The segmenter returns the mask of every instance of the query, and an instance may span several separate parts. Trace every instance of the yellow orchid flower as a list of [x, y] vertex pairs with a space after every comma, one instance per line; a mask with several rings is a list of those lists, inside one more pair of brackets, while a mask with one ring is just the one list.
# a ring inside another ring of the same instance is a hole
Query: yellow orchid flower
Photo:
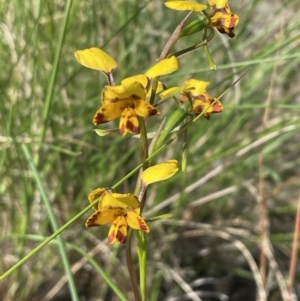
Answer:
[[[143, 219], [139, 214], [140, 210], [140, 203], [137, 198], [137, 197], [132, 194], [126, 194], [112, 193], [106, 190], [102, 196], [101, 200], [98, 204], [98, 210], [87, 219], [86, 224], [87, 227], [91, 227], [100, 226], [108, 224], [112, 224], [108, 234], [108, 240], [109, 244], [116, 242], [118, 242], [122, 244], [126, 244], [127, 234], [127, 227], [148, 233], [150, 230], [146, 223]], [[103, 188], [100, 188], [101, 191]]]
[[119, 129], [122, 136], [126, 135], [128, 133], [139, 133], [139, 124], [137, 116], [146, 117], [161, 114], [158, 110], [146, 101], [146, 89], [138, 82], [132, 82], [132, 83], [115, 86], [105, 86], [102, 92], [102, 105], [95, 114], [93, 121], [95, 125], [106, 123], [120, 117]]
[[[108, 224], [112, 224], [108, 234], [108, 241], [110, 244], [117, 242], [124, 244], [126, 243], [128, 226], [134, 229], [148, 233], [150, 230], [144, 219], [140, 215], [140, 203], [138, 199], [135, 195], [129, 193], [125, 194], [115, 193], [104, 188], [97, 188], [88, 195], [89, 202], [91, 203], [100, 198], [99, 202], [94, 207], [95, 212], [86, 220], [86, 227], [91, 227], [100, 226]], [[173, 176], [178, 170], [176, 160], [171, 160], [151, 167], [143, 171], [141, 178], [144, 186], [160, 181], [165, 180]]]
[[171, 0], [165, 2], [165, 6], [171, 9], [183, 11], [192, 11], [196, 12], [205, 10], [208, 7], [205, 5], [190, 1], [185, 1]]
[[223, 34], [227, 34], [228, 36], [232, 38], [235, 36], [234, 27], [238, 24], [239, 20], [239, 16], [231, 12], [228, 2], [228, 0], [208, 0], [209, 5], [212, 11], [211, 21], [211, 25], [217, 28], [218, 31]]
[[76, 51], [74, 55], [79, 63], [84, 66], [88, 68], [101, 71], [107, 74], [112, 73], [112, 72], [117, 66], [117, 64], [114, 59], [105, 52], [97, 47], [93, 47], [88, 49]]
[[[214, 113], [218, 113], [223, 111], [223, 107], [221, 103], [218, 99], [212, 97], [206, 92], [206, 88], [209, 84], [209, 82], [205, 82], [200, 80], [195, 79], [191, 79], [184, 82], [185, 87], [184, 92], [189, 93], [193, 102], [193, 110], [192, 112], [196, 115], [203, 113], [203, 115], [206, 119], [210, 119], [210, 114]], [[183, 102], [187, 100], [186, 95], [183, 93], [180, 99]]]
[[[191, 98], [193, 102], [193, 108], [192, 112], [196, 115], [203, 113], [203, 115], [206, 119], [210, 119], [210, 114], [222, 112], [223, 108], [221, 102], [217, 99], [211, 97], [206, 91], [206, 87], [210, 84], [207, 82], [195, 79], [191, 79], [184, 82], [184, 87], [181, 91], [181, 96], [180, 98], [181, 102], [187, 101], [186, 93], [189, 93]], [[163, 99], [174, 96], [174, 93], [178, 93], [180, 89], [179, 87], [171, 87], [160, 94], [160, 97]]]

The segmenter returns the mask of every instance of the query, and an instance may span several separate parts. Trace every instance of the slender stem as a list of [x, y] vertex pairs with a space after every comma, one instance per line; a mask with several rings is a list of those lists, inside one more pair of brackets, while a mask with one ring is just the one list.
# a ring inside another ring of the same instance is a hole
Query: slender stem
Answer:
[[[45, 204], [51, 225], [53, 231], [57, 231], [59, 229], [52, 206], [52, 205], [48, 196], [45, 189], [40, 176], [36, 167], [33, 161], [33, 159], [26, 145], [23, 143], [22, 148], [30, 166], [39, 189], [43, 200]], [[58, 236], [57, 239], [60, 253], [66, 274], [68, 278], [68, 283], [72, 300], [79, 301], [79, 300], [74, 279], [71, 269], [69, 261], [64, 242], [61, 236]]]
[[132, 231], [133, 230], [129, 229], [126, 244], [126, 261], [129, 274], [133, 291], [135, 297], [135, 301], [141, 301], [141, 300], [138, 283], [136, 277], [136, 276], [133, 265], [131, 253], [131, 245]]
[[[145, 237], [145, 233], [141, 232], [137, 232], [136, 237], [137, 235], [138, 243], [137, 248], [139, 263], [140, 286], [141, 300], [146, 301], [147, 297], [146, 274], [146, 258], [147, 254], [146, 251], [147, 249]], [[149, 162], [145, 161], [148, 157], [148, 147], [147, 132], [144, 118], [139, 118], [140, 130], [141, 137], [140, 140], [140, 153], [141, 161], [144, 162], [143, 167], [144, 170], [149, 167]], [[145, 204], [146, 198], [146, 194], [142, 197], [140, 208], [140, 213], [141, 213]], [[137, 196], [142, 189], [140, 178], [138, 181], [136, 188]], [[139, 239], [143, 237], [145, 239]]]
[[181, 22], [176, 28], [166, 44], [159, 58], [159, 62], [160, 61], [164, 59], [168, 56], [168, 54], [174, 45], [176, 43], [182, 29], [186, 23], [188, 19], [193, 12], [191, 11]]
[[47, 130], [48, 120], [49, 116], [51, 107], [55, 83], [58, 71], [59, 61], [60, 56], [65, 36], [69, 17], [72, 3], [72, 0], [68, 0], [66, 3], [65, 7], [63, 23], [61, 27], [60, 35], [58, 39], [57, 46], [54, 57], [52, 72], [49, 81], [45, 98], [45, 102], [43, 114], [43, 126], [40, 134], [40, 138], [38, 146], [38, 148], [39, 152], [41, 148], [45, 138], [46, 128]]
[[297, 260], [298, 246], [300, 234], [300, 197], [299, 195], [296, 217], [295, 222], [294, 235], [293, 240], [291, 257], [290, 264], [288, 280], [288, 289], [291, 296], [292, 289], [294, 285], [295, 278], [297, 266]]
[[89, 210], [95, 205], [96, 205], [99, 200], [98, 199], [85, 208], [60, 228], [56, 231], [44, 241], [30, 252], [7, 271], [2, 275], [0, 277], [0, 281], [7, 277], [8, 276], [29, 259], [39, 251], [52, 240], [61, 233], [65, 230], [80, 217]]

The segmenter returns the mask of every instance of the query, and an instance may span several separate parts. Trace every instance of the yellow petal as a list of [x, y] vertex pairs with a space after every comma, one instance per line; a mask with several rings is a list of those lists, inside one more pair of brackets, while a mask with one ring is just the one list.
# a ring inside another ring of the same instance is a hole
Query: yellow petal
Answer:
[[177, 94], [181, 91], [182, 91], [182, 88], [180, 87], [175, 87], [177, 86], [173, 87], [172, 87], [168, 89], [161, 93], [159, 94], [160, 98], [164, 99], [175, 96]]
[[149, 184], [168, 179], [169, 178], [173, 176], [178, 170], [177, 164], [178, 164], [177, 160], [169, 160], [167, 162], [155, 165], [150, 167], [144, 171], [143, 172], [141, 176], [141, 179], [145, 185], [149, 185]]
[[208, 6], [204, 5], [194, 2], [188, 1], [167, 1], [169, 2], [165, 2], [165, 6], [171, 9], [183, 11], [187, 10], [196, 12], [205, 10], [207, 7]]
[[78, 62], [82, 65], [88, 68], [89, 68], [102, 71], [106, 73], [109, 73], [113, 71], [117, 66], [117, 64], [113, 58], [99, 48], [94, 47], [88, 49], [76, 51], [75, 56]]
[[126, 220], [124, 216], [119, 216], [114, 220], [112, 225], [109, 231], [108, 236], [108, 240], [109, 244], [113, 244], [114, 242], [118, 242], [122, 244], [125, 244], [127, 239], [127, 224]]
[[106, 193], [102, 199], [101, 204], [102, 207], [107, 208], [125, 208], [123, 209], [130, 208], [139, 208], [140, 204], [137, 197], [135, 195], [128, 193], [129, 194], [111, 193]]
[[[92, 203], [97, 199], [98, 199], [103, 195], [106, 193], [106, 189], [104, 188], [97, 188], [97, 189], [93, 191], [88, 195], [88, 199], [90, 203]], [[96, 204], [93, 208], [95, 210], [99, 209], [98, 208], [98, 204], [100, 203]]]
[[126, 78], [123, 80], [122, 80], [121, 84], [124, 85], [136, 82], [138, 82], [146, 89], [148, 85], [149, 80], [148, 79], [145, 74], [142, 74], [138, 75]]
[[[141, 83], [144, 88], [148, 90], [147, 93], [147, 98], [149, 98], [150, 97], [152, 92], [151, 88], [151, 84], [149, 87], [150, 81], [150, 80], [146, 75], [142, 74], [140, 75], [138, 75], [126, 78], [120, 83], [123, 84], [128, 84], [133, 82], [137, 82]], [[157, 88], [156, 93], [159, 93], [162, 89], [163, 91], [163, 85], [159, 80]]]
[[134, 101], [134, 111], [136, 114], [137, 115], [143, 117], [149, 117], [155, 115], [159, 115], [160, 113], [158, 110], [149, 103], [145, 101]]
[[88, 195], [88, 199], [91, 204], [93, 202], [101, 196], [106, 192], [106, 189], [104, 188], [97, 188]]
[[185, 87], [184, 90], [190, 90], [188, 91], [192, 94], [190, 95], [197, 96], [206, 93], [206, 87], [211, 83], [195, 79], [189, 79], [191, 80], [186, 80], [184, 83]]
[[211, 5], [209, 6], [215, 9], [218, 9], [225, 8], [226, 5], [228, 5], [228, 0], [207, 0], [209, 5]]
[[137, 100], [146, 100], [146, 91], [142, 84], [138, 82], [133, 82], [131, 83], [114, 86], [105, 86], [102, 92], [102, 103], [104, 104], [111, 103], [115, 103], [121, 101], [126, 102], [126, 105], [131, 106], [131, 105], [130, 101]]
[[135, 212], [133, 211], [127, 211], [127, 217], [126, 217], [128, 225], [133, 229], [139, 230], [144, 232], [148, 233], [150, 230], [148, 226], [141, 216]]
[[105, 225], [113, 222], [118, 216], [126, 214], [126, 211], [123, 209], [117, 208], [115, 209], [103, 208], [97, 211], [87, 219], [86, 223], [86, 227], [92, 227]]
[[128, 133], [132, 133], [137, 134], [139, 133], [139, 124], [137, 116], [135, 112], [134, 113], [134, 109], [128, 107], [124, 109], [121, 115], [119, 126], [119, 129], [122, 136], [124, 136]]
[[98, 109], [93, 118], [93, 123], [96, 125], [106, 123], [111, 121], [115, 119], [120, 116], [121, 116], [122, 111], [121, 106], [122, 108], [122, 104], [121, 102], [118, 102], [114, 103], [109, 103], [105, 104], [101, 107]]
[[178, 70], [178, 62], [176, 57], [174, 56], [170, 57], [172, 58], [168, 58], [161, 61], [148, 70], [145, 74], [147, 77], [152, 78], [172, 73], [177, 70]]

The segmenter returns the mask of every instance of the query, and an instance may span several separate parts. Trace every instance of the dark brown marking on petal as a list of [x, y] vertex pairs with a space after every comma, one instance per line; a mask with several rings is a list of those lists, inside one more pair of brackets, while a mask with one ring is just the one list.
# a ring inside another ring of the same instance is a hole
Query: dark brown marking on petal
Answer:
[[147, 116], [151, 116], [160, 114], [158, 110], [155, 108], [148, 106], [147, 107], [148, 113], [149, 115]]
[[95, 125], [102, 124], [102, 123], [106, 123], [109, 122], [105, 119], [105, 115], [99, 112], [94, 116], [93, 122]]
[[102, 215], [101, 214], [100, 211], [98, 211], [96, 212], [89, 218], [88, 219], [85, 224], [87, 228], [88, 227], [93, 227], [100, 226], [94, 222], [97, 220], [98, 216]]
[[121, 244], [125, 244], [127, 239], [127, 236], [124, 236], [119, 230], [116, 237], [116, 238]]
[[134, 94], [133, 94], [128, 98], [130, 98], [134, 100], [141, 100], [141, 99], [138, 95]]
[[149, 229], [147, 225], [146, 224], [143, 219], [139, 218], [138, 219], [139, 227], [141, 231], [148, 232], [149, 232]]
[[207, 113], [202, 115], [208, 120], [210, 119], [210, 114]]
[[[225, 29], [223, 33], [227, 34], [230, 38], [236, 37], [235, 36], [234, 28], [228, 28], [228, 32], [225, 31]], [[221, 32], [219, 29], [218, 30]]]
[[129, 120], [127, 120], [126, 123], [125, 128], [126, 126], [126, 129], [130, 130], [130, 132], [137, 134], [139, 133], [139, 127], [134, 126], [134, 124]]
[[198, 114], [202, 113], [205, 108], [205, 106], [204, 105], [200, 105], [198, 106], [194, 108], [193, 109], [193, 113], [196, 115], [200, 115]]
[[225, 19], [221, 18], [219, 18], [219, 20], [218, 18], [214, 24], [217, 26], [223, 27], [225, 23]]
[[199, 94], [201, 95], [194, 96], [193, 100], [201, 100], [201, 101], [209, 103], [209, 101], [208, 97], [203, 94]]

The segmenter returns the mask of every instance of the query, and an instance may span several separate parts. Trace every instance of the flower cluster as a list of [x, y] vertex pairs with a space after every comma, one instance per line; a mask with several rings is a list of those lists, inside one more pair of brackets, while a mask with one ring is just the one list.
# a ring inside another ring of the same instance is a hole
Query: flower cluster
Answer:
[[[122, 136], [129, 133], [136, 134], [140, 132], [140, 122], [145, 122], [141, 119], [161, 114], [157, 106], [163, 104], [166, 99], [174, 98], [178, 108], [168, 121], [157, 132], [152, 150], [156, 151], [160, 147], [166, 137], [188, 117], [197, 118], [196, 116], [202, 115], [209, 120], [212, 113], [219, 113], [223, 111], [223, 106], [219, 99], [210, 96], [206, 90], [209, 82], [196, 79], [182, 79], [182, 86], [167, 88], [166, 84], [161, 82], [161, 77], [177, 71], [179, 67], [177, 57], [203, 46], [211, 67], [215, 66], [208, 49], [208, 44], [213, 38], [216, 28], [220, 33], [225, 34], [232, 38], [235, 34], [234, 30], [239, 21], [238, 15], [232, 13], [227, 0], [207, 0], [208, 5], [186, 0], [165, 0], [165, 6], [171, 9], [181, 11], [189, 11], [188, 15], [182, 21], [171, 36], [160, 56], [159, 62], [144, 73], [135, 75], [122, 80], [120, 84], [116, 85], [114, 80], [113, 73], [117, 66], [116, 60], [99, 48], [93, 47], [88, 49], [76, 51], [75, 56], [78, 62], [85, 67], [103, 72], [107, 79], [108, 84], [104, 86], [101, 95], [101, 105], [96, 112], [93, 118], [94, 125], [104, 124], [119, 118], [119, 130]], [[149, 184], [167, 179], [174, 175], [178, 171], [176, 159], [150, 167], [142, 172], [137, 187], [141, 187], [138, 192], [139, 196], [129, 193], [122, 194], [103, 188], [99, 188], [91, 192], [88, 197], [90, 203], [97, 203], [94, 207], [95, 212], [86, 221], [86, 227], [92, 227], [112, 224], [108, 234], [108, 242], [111, 244], [115, 242], [126, 243], [129, 227], [133, 229], [148, 233], [150, 230], [146, 222], [141, 215], [141, 201], [143, 197], [141, 193], [145, 191]], [[178, 39], [199, 32], [203, 32], [202, 40], [191, 47], [172, 52]], [[141, 148], [147, 149], [145, 156], [141, 158], [144, 163], [148, 155], [147, 135], [146, 131], [142, 131]], [[187, 24], [188, 19], [192, 14], [197, 15], [197, 19]], [[155, 100], [158, 93], [161, 99], [156, 102]], [[185, 123], [186, 127], [191, 124]], [[179, 94], [179, 99], [175, 97]]]

